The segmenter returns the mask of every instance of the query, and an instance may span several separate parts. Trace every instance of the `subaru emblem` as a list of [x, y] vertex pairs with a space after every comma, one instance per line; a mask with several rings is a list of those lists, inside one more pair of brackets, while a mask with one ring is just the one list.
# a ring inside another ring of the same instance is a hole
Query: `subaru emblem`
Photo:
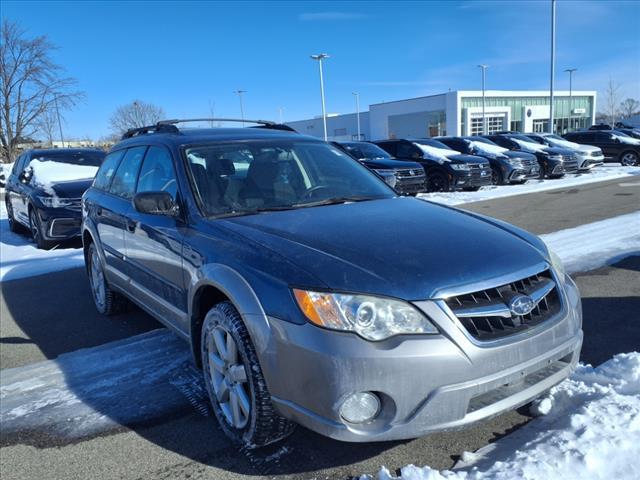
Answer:
[[535, 307], [535, 304], [532, 298], [526, 295], [515, 295], [509, 302], [508, 306], [512, 314], [516, 316], [521, 316], [529, 314]]

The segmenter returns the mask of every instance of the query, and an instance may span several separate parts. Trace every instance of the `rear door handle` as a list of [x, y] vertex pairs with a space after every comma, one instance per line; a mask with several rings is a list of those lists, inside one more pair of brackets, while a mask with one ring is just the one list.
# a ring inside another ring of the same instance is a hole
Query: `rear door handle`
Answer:
[[128, 231], [132, 233], [135, 232], [136, 226], [136, 222], [130, 219], [126, 219], [126, 227]]
[[96, 215], [98, 216], [102, 216], [102, 209], [101, 207], [97, 207], [96, 210]]

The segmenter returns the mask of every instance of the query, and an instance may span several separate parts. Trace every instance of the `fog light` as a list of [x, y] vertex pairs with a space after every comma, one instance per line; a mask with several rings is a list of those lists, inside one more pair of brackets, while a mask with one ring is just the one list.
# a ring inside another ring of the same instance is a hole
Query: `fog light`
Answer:
[[340, 415], [346, 422], [357, 424], [366, 422], [372, 420], [379, 413], [380, 407], [380, 400], [376, 395], [370, 392], [359, 392], [351, 395], [345, 400], [340, 409]]

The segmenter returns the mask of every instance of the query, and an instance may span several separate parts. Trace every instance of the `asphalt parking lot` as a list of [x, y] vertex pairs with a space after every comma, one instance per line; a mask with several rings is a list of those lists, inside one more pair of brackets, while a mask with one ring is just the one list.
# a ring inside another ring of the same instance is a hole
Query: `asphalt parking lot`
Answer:
[[[19, 435], [1, 436], [0, 459], [3, 479], [85, 478], [193, 478], [237, 479], [261, 476], [300, 479], [348, 478], [366, 473], [375, 473], [382, 464], [393, 470], [409, 463], [450, 469], [462, 451], [473, 451], [519, 427], [530, 419], [526, 411], [509, 412], [461, 432], [441, 433], [410, 441], [369, 444], [346, 444], [327, 439], [301, 428], [282, 444], [257, 451], [239, 449], [227, 443], [210, 414], [186, 401], [159, 416], [138, 424], [124, 425], [86, 438], [64, 441], [44, 430], [24, 431]], [[90, 296], [85, 273], [81, 268], [46, 275], [0, 283], [0, 363], [3, 369], [22, 366], [161, 328], [157, 322], [136, 309], [117, 317], [105, 318], [96, 314]], [[635, 211], [640, 204], [640, 181], [613, 181], [463, 205], [468, 209], [503, 219], [539, 234], [572, 227]], [[637, 349], [640, 330], [637, 313], [640, 309], [640, 257], [640, 252], [613, 265], [575, 276], [583, 297], [585, 341], [581, 361], [598, 364], [617, 353]]]

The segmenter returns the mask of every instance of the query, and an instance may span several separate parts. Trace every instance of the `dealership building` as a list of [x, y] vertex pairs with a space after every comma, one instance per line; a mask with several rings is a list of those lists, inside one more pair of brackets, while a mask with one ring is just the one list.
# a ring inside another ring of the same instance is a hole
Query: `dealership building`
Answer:
[[[370, 105], [368, 111], [360, 112], [360, 125], [361, 139], [374, 140], [390, 138], [431, 137], [446, 135], [473, 135], [482, 134], [482, 91], [453, 91], [441, 94], [380, 103]], [[488, 133], [506, 130], [525, 132], [547, 132], [550, 113], [550, 97], [548, 91], [485, 91], [485, 114]], [[554, 92], [554, 131], [561, 134], [590, 126], [595, 122], [596, 91], [575, 91], [570, 95], [568, 91]], [[358, 125], [357, 114], [351, 113], [343, 115], [331, 115], [327, 117], [327, 134], [330, 140], [357, 140]], [[322, 116], [311, 119], [286, 123], [298, 132], [323, 138]]]

